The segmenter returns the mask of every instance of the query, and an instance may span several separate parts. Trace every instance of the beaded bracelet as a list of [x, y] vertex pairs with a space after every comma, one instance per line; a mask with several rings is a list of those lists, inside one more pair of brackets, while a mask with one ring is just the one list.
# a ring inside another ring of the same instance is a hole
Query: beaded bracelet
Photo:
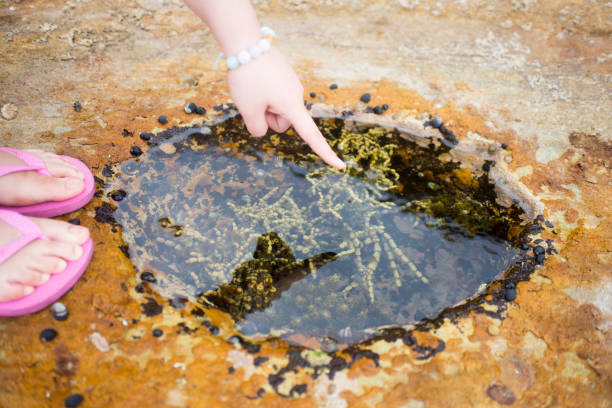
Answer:
[[223, 53], [219, 54], [215, 63], [215, 67], [217, 71], [224, 72], [231, 70], [237, 69], [240, 65], [244, 65], [269, 50], [275, 39], [275, 33], [270, 27], [261, 27], [261, 33], [263, 38], [249, 48], [240, 52], [235, 56], [230, 56], [226, 58]]

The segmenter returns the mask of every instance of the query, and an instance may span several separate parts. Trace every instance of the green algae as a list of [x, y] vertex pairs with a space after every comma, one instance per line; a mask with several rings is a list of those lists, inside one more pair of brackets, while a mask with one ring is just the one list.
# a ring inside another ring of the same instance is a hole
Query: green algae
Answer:
[[379, 327], [411, 324], [475, 294], [482, 283], [488, 282], [508, 269], [516, 259], [521, 210], [517, 207], [503, 208], [496, 204], [494, 190], [485, 173], [477, 175], [461, 167], [461, 163], [438, 158], [450, 151], [446, 145], [431, 143], [425, 148], [400, 136], [399, 132], [377, 126], [357, 125], [338, 119], [317, 120], [330, 144], [349, 165], [344, 172], [324, 166], [294, 134], [271, 134], [261, 139], [249, 138], [242, 122], [235, 117], [210, 127], [171, 129], [155, 136], [146, 155], [121, 165], [121, 175], [110, 188], [125, 190], [129, 195], [118, 204], [117, 216], [137, 270], [154, 270], [161, 293], [170, 296], [179, 292], [199, 301], [202, 307], [217, 307], [231, 314], [245, 334], [270, 333], [287, 337], [298, 332], [331, 342], [353, 342], [376, 333]]

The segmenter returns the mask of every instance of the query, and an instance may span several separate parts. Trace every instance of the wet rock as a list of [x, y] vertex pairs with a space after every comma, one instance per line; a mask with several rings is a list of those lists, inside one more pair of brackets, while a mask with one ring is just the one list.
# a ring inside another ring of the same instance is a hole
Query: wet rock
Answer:
[[334, 83], [332, 83], [329, 87], [329, 89], [334, 90], [338, 88], [338, 85]]
[[57, 337], [58, 334], [56, 330], [51, 328], [46, 328], [48, 329], [44, 329], [40, 334], [39, 337], [42, 342], [49, 342], [53, 340]]
[[383, 108], [380, 106], [376, 106], [374, 109], [374, 113], [379, 115], [383, 113]]
[[158, 338], [162, 336], [163, 335], [163, 331], [160, 329], [154, 329], [152, 333], [154, 337]]
[[541, 255], [545, 253], [545, 249], [542, 246], [538, 245], [534, 247], [533, 250], [534, 255]]
[[206, 109], [200, 106], [196, 106], [194, 112], [199, 115], [203, 115], [206, 114]]
[[314, 92], [310, 92], [309, 96], [312, 98], [315, 98], [316, 97], [316, 93]]
[[190, 114], [194, 113], [197, 107], [196, 103], [190, 102], [186, 104], [184, 108], [185, 113]]
[[135, 157], [141, 156], [143, 152], [142, 151], [138, 146], [132, 146], [130, 149], [130, 154]]
[[502, 143], [501, 145], [502, 149], [505, 149], [503, 150], [507, 149], [508, 145], [507, 143]]
[[368, 93], [363, 93], [365, 94], [361, 95], [360, 100], [361, 101], [365, 103], [369, 103], [371, 99], [371, 95]]
[[82, 110], [82, 106], [80, 102], [79, 101], [75, 101], [72, 105], [74, 111], [79, 112]]
[[114, 201], [122, 201], [125, 197], [127, 194], [126, 192], [122, 190], [118, 190], [111, 193], [110, 196]]
[[163, 115], [158, 117], [158, 122], [161, 124], [167, 124], [168, 122], [168, 118], [165, 116]]
[[382, 107], [382, 109], [386, 111], [386, 110], [390, 109], [389, 108], [388, 104], [383, 104]]
[[141, 272], [140, 278], [143, 282], [144, 281], [152, 283], [156, 283], [157, 281], [153, 273], [149, 272], [143, 272], [142, 274]]
[[502, 385], [492, 384], [487, 389], [487, 395], [492, 399], [501, 405], [512, 405], [515, 401], [515, 396], [513, 392], [508, 388]]
[[54, 318], [58, 321], [63, 321], [67, 319], [69, 314], [68, 310], [64, 304], [60, 302], [55, 302], [51, 307], [51, 312]]
[[18, 109], [16, 105], [12, 103], [6, 103], [8, 104], [4, 104], [0, 110], [0, 113], [3, 118], [7, 120], [11, 120], [15, 118], [18, 112]]
[[441, 118], [442, 117], [435, 117], [435, 118], [431, 120], [431, 126], [438, 129], [442, 126], [443, 122]]
[[513, 301], [516, 299], [517, 295], [516, 289], [512, 288], [510, 288], [506, 290], [505, 295], [505, 299], [508, 301]]
[[154, 135], [152, 133], [148, 132], [141, 132], [140, 134], [140, 138], [144, 141], [149, 141]]
[[73, 408], [77, 407], [84, 401], [84, 397], [80, 394], [71, 394], [66, 398], [64, 402], [64, 406], [67, 408]]

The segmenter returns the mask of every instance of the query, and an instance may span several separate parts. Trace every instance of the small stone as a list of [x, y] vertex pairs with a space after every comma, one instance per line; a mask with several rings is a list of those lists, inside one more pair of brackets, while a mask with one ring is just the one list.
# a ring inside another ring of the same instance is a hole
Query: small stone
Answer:
[[501, 145], [502, 149], [505, 149], [503, 150], [507, 149], [508, 145], [507, 143], [502, 143]]
[[46, 328], [48, 329], [44, 329], [40, 334], [39, 337], [42, 342], [49, 342], [56, 338], [58, 334], [56, 330], [51, 328]]
[[329, 89], [334, 90], [338, 88], [338, 85], [334, 83], [332, 83], [329, 87]]
[[106, 339], [98, 332], [93, 332], [89, 337], [90, 340], [95, 347], [100, 351], [105, 353], [106, 352], [110, 351], [110, 348], [108, 343]]
[[159, 149], [165, 153], [169, 155], [174, 154], [176, 151], [176, 147], [171, 143], [164, 143], [160, 145], [159, 144]]
[[199, 115], [203, 115], [206, 114], [206, 109], [200, 106], [197, 106], [195, 109], [195, 113]]
[[153, 336], [158, 338], [162, 336], [163, 335], [163, 331], [160, 329], [154, 329], [153, 332]]
[[80, 225], [81, 223], [79, 219], [77, 218], [72, 218], [74, 219], [70, 219], [68, 222], [74, 225]]
[[389, 108], [388, 104], [383, 104], [382, 107], [382, 109], [386, 111], [386, 110], [390, 109]]
[[130, 154], [135, 157], [141, 156], [143, 152], [142, 151], [138, 146], [132, 146], [130, 149]]
[[153, 134], [149, 132], [141, 132], [140, 134], [140, 138], [144, 141], [150, 141], [153, 136]]
[[522, 243], [521, 246], [521, 250], [524, 250], [525, 251], [530, 249], [530, 246], [525, 243]]
[[495, 144], [490, 144], [488, 148], [488, 153], [492, 155], [496, 153], [498, 150], [498, 146]]
[[499, 331], [499, 326], [495, 325], [489, 325], [487, 329], [488, 333], [492, 336], [496, 336], [499, 334], [500, 330]]
[[545, 225], [549, 228], [554, 228], [554, 226], [550, 221], [546, 220], [545, 223]]
[[314, 92], [310, 92], [309, 96], [312, 98], [315, 98], [316, 97], [316, 93]]
[[325, 96], [324, 95], [320, 95], [319, 98], [319, 99], [321, 102], [325, 102], [326, 100]]
[[111, 193], [110, 196], [114, 201], [122, 201], [127, 195], [128, 194], [124, 191], [122, 190], [118, 190]]
[[71, 394], [65, 399], [64, 404], [66, 408], [73, 408], [77, 407], [83, 402], [84, 398], [81, 394]]
[[536, 254], [535, 260], [537, 264], [542, 264], [546, 258], [545, 259], [545, 254], [538, 254], [537, 256]]
[[442, 117], [436, 117], [431, 120], [431, 126], [438, 129], [442, 126], [443, 122], [441, 118]]
[[190, 114], [194, 113], [197, 107], [196, 103], [190, 102], [186, 104], [184, 108], [185, 113]]
[[165, 116], [163, 115], [158, 117], [158, 122], [161, 124], [167, 124], [168, 122], [168, 118]]
[[534, 255], [540, 255], [545, 253], [545, 249], [542, 246], [538, 245], [534, 247], [533, 250]]
[[7, 120], [11, 120], [15, 118], [17, 114], [18, 110], [17, 106], [15, 104], [11, 103], [6, 103], [8, 104], [3, 105], [1, 109], [0, 108], [0, 113], [3, 118]]
[[60, 302], [55, 302], [51, 307], [51, 311], [54, 318], [58, 321], [63, 321], [67, 319], [69, 314], [68, 310], [64, 304]]
[[483, 171], [487, 171], [486, 172], [490, 171], [490, 164], [486, 162], [482, 165], [482, 167]]
[[72, 105], [74, 111], [79, 112], [82, 110], [82, 106], [80, 102], [79, 101], [75, 101]]
[[508, 301], [513, 301], [516, 299], [517, 295], [516, 289], [507, 289], [505, 293], [505, 299]]
[[218, 327], [213, 325], [214, 326], [209, 327], [209, 330], [211, 334], [215, 335], [219, 334], [220, 331]]
[[140, 278], [143, 282], [144, 281], [152, 283], [156, 283], [157, 280], [153, 274], [154, 273], [148, 272], [143, 272], [142, 274], [141, 272]]
[[365, 94], [361, 95], [360, 100], [361, 101], [365, 103], [369, 103], [371, 99], [371, 97], [370, 93], [363, 93]]
[[515, 402], [516, 398], [513, 392], [505, 386], [496, 384], [492, 384], [487, 388], [486, 392], [489, 397], [501, 405], [511, 405]]
[[379, 115], [383, 113], [383, 108], [380, 106], [376, 106], [374, 109], [374, 113]]

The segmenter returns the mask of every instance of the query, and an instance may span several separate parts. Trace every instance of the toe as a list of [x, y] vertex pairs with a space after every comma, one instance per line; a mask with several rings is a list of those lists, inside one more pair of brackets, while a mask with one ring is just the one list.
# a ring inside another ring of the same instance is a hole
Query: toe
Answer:
[[31, 286], [25, 286], [20, 284], [14, 283], [2, 282], [0, 285], [0, 301], [5, 301], [14, 300], [30, 294], [33, 292], [34, 288]]
[[33, 221], [40, 227], [43, 234], [53, 241], [58, 241], [73, 244], [82, 245], [89, 237], [89, 230], [84, 227], [75, 225], [62, 221], [50, 219], [38, 218], [29, 218]]
[[[68, 261], [74, 261], [80, 258], [83, 252], [81, 246], [69, 243], [56, 241], [44, 241], [40, 240], [34, 242], [27, 247], [33, 252], [31, 253], [39, 254], [43, 256], [54, 257], [61, 258]], [[37, 261], [41, 257], [35, 257]]]
[[70, 177], [74, 178], [83, 179], [84, 175], [74, 166], [65, 160], [59, 157], [56, 157], [49, 160], [45, 161], [48, 171], [55, 177], [61, 178], [62, 177]]
[[75, 196], [84, 190], [84, 182], [82, 179], [69, 177], [59, 178], [44, 176], [34, 172], [23, 172], [10, 174], [0, 178], [0, 191], [10, 191], [11, 195], [4, 195], [0, 198], [0, 202], [4, 205], [13, 206], [21, 206], [34, 204], [47, 201], [62, 201]]
[[51, 276], [47, 273], [41, 273], [38, 271], [27, 268], [13, 275], [14, 276], [9, 276], [6, 280], [10, 283], [19, 284], [23, 286], [37, 286], [42, 284], [48, 281]]

